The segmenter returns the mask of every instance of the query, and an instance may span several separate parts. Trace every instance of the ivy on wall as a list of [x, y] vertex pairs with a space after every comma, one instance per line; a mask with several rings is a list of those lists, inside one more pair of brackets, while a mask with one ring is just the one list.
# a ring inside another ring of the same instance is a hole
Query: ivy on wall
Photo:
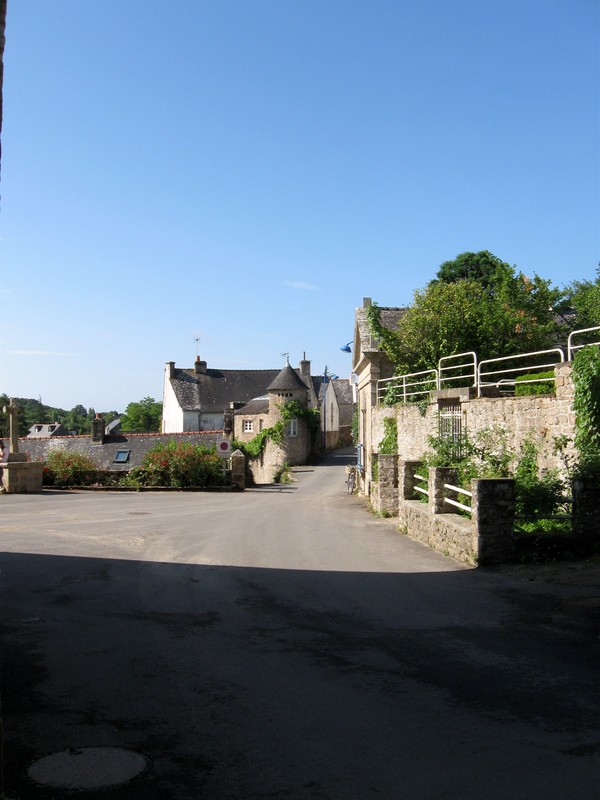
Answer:
[[573, 377], [575, 392], [573, 407], [576, 415], [575, 428], [575, 444], [582, 458], [600, 456], [600, 348], [594, 347], [585, 347], [577, 352], [573, 361]]
[[381, 310], [377, 303], [373, 303], [365, 308], [367, 324], [371, 336], [379, 341], [381, 347], [393, 364], [397, 364], [401, 362], [402, 358], [399, 339], [396, 335], [382, 324], [381, 319]]
[[394, 455], [398, 453], [397, 422], [396, 418], [386, 418], [383, 420], [384, 432], [384, 436], [379, 445], [379, 454], [389, 454]]
[[249, 441], [245, 442], [235, 440], [232, 445], [233, 449], [240, 449], [247, 458], [257, 458], [264, 450], [266, 443], [270, 440], [276, 444], [282, 444], [284, 437], [285, 427], [290, 420], [296, 418], [305, 420], [313, 440], [320, 430], [320, 413], [318, 409], [308, 408], [295, 399], [281, 404], [278, 407], [281, 417], [273, 426], [264, 429]]

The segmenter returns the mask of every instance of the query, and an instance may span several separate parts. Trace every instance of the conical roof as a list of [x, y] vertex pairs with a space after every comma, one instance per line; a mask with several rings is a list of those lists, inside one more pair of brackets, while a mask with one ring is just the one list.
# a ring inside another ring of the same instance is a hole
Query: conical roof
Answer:
[[288, 363], [280, 372], [268, 387], [267, 391], [271, 392], [290, 391], [301, 389], [306, 390], [306, 386], [297, 373]]

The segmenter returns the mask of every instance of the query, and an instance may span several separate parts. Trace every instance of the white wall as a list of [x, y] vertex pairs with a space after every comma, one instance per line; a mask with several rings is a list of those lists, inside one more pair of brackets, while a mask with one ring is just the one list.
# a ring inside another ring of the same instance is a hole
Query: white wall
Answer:
[[169, 363], [165, 368], [163, 390], [163, 405], [162, 428], [162, 433], [179, 433], [184, 432], [184, 426], [183, 413], [176, 398], [175, 394], [170, 382], [170, 378]]

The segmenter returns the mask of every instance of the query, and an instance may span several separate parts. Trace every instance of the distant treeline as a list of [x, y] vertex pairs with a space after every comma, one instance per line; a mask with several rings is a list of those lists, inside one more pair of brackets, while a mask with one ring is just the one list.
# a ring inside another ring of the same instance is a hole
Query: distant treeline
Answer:
[[[26, 436], [33, 425], [48, 423], [60, 423], [70, 434], [86, 434], [91, 433], [91, 423], [97, 412], [92, 408], [87, 409], [80, 404], [69, 410], [45, 405], [39, 400], [28, 398], [14, 398], [18, 406], [22, 409], [18, 416], [19, 422], [19, 436]], [[0, 438], [7, 438], [9, 434], [9, 426], [8, 415], [0, 413]], [[101, 412], [106, 424], [120, 416], [119, 412], [115, 411]], [[5, 394], [0, 394], [0, 410], [11, 401], [9, 397]]]

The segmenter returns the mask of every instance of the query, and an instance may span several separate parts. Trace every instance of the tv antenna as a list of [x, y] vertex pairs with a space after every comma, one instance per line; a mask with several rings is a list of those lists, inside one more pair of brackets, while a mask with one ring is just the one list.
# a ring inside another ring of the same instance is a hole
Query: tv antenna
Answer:
[[200, 356], [199, 355], [199, 350], [200, 336], [195, 336], [194, 339], [194, 341], [196, 345], [196, 357]]
[[286, 364], [289, 364], [289, 354], [288, 352], [285, 352], [281, 353], [281, 356], [286, 358]]

